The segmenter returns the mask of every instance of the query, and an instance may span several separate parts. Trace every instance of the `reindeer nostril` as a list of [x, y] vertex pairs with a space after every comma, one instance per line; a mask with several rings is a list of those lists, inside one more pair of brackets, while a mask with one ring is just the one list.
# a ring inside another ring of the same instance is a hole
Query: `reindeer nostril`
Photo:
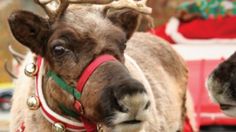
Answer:
[[117, 100], [119, 99], [116, 99], [114, 103], [116, 107], [117, 110], [121, 112], [126, 113], [130, 110], [122, 104], [122, 103]]
[[144, 110], [147, 110], [150, 106], [151, 102], [149, 100], [145, 106]]
[[121, 107], [120, 111], [124, 113], [126, 113], [130, 110], [128, 108], [124, 107], [121, 106]]
[[130, 110], [129, 109], [120, 103], [118, 101], [118, 110], [121, 112], [126, 113]]

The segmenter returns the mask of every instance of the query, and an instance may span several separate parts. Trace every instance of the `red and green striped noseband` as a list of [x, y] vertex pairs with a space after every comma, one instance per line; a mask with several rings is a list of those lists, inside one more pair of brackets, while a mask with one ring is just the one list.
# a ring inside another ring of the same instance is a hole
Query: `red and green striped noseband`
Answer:
[[85, 85], [89, 78], [97, 68], [101, 65], [106, 62], [115, 61], [116, 59], [111, 55], [106, 54], [104, 55], [98, 56], [97, 58], [88, 65], [81, 75], [77, 83], [77, 86], [75, 87], [73, 87], [69, 85], [60, 77], [54, 72], [50, 70], [49, 72], [48, 70], [47, 76], [52, 78], [56, 83], [56, 84], [64, 90], [71, 94], [72, 95], [77, 99], [75, 100], [79, 100], [81, 97], [82, 92]]

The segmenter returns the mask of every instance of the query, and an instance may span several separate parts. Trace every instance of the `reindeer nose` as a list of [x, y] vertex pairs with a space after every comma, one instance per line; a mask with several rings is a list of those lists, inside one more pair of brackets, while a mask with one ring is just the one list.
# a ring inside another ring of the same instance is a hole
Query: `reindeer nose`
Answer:
[[123, 98], [124, 99], [117, 100], [119, 107], [118, 109], [120, 112], [129, 113], [133, 114], [134, 116], [139, 112], [141, 112], [147, 110], [150, 106], [151, 103], [150, 102], [148, 99], [148, 97], [146, 93], [136, 93], [138, 94], [128, 95]]
[[138, 124], [148, 120], [149, 109], [151, 105], [150, 99], [144, 86], [138, 81], [134, 79], [129, 78], [129, 79], [122, 80], [111, 83], [110, 84], [109, 86], [105, 87], [102, 94], [100, 99], [102, 103], [100, 104], [99, 105], [101, 115], [105, 117], [104, 123], [109, 126], [109, 125], [120, 124], [130, 124], [128, 125]]
[[116, 88], [113, 89], [115, 101], [117, 104], [117, 105], [116, 109], [121, 112], [128, 113], [129, 113], [135, 116], [137, 113], [148, 109], [150, 105], [150, 102], [146, 91], [144, 86], [139, 82], [133, 79], [128, 79], [130, 80], [126, 80], [117, 85]]

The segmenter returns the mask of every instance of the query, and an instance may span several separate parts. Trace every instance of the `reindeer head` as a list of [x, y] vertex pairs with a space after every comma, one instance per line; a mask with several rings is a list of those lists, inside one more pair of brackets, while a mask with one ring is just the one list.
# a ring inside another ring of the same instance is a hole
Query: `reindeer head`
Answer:
[[[91, 75], [84, 88], [80, 99], [84, 112], [83, 116], [91, 122], [104, 124], [108, 127], [112, 127], [116, 130], [125, 131], [132, 129], [135, 130], [140, 128], [141, 124], [147, 120], [148, 109], [150, 104], [145, 88], [140, 82], [132, 78], [126, 68], [123, 64], [124, 60], [124, 51], [126, 47], [126, 42], [130, 39], [138, 24], [140, 12], [146, 12], [145, 7], [141, 4], [147, 1], [130, 2], [130, 0], [126, 0], [115, 1], [105, 6], [99, 5], [83, 5], [71, 6], [66, 10], [70, 3], [84, 3], [86, 0], [61, 0], [60, 7], [53, 11], [47, 6], [48, 2], [42, 3], [37, 1], [45, 10], [49, 16], [49, 19], [43, 18], [30, 12], [24, 11], [17, 11], [11, 14], [9, 18], [9, 22], [12, 33], [18, 41], [27, 47], [33, 52], [43, 57], [46, 61], [47, 69], [54, 72], [70, 86], [75, 86], [83, 71], [90, 63], [100, 55], [107, 54], [114, 56], [118, 61], [104, 63]], [[74, 109], [73, 104], [76, 99], [65, 91], [63, 91], [50, 77], [45, 79], [45, 92], [47, 101], [55, 111], [61, 111], [56, 107], [61, 104], [65, 105], [68, 109]], [[96, 3], [96, 0], [89, 0], [90, 3]], [[108, 10], [113, 7], [117, 10]], [[140, 7], [134, 6], [140, 4]]]
[[209, 94], [213, 100], [214, 101], [219, 104], [222, 111], [226, 114], [230, 116], [236, 116], [236, 53], [233, 54], [233, 55], [219, 65], [210, 75], [207, 82]]

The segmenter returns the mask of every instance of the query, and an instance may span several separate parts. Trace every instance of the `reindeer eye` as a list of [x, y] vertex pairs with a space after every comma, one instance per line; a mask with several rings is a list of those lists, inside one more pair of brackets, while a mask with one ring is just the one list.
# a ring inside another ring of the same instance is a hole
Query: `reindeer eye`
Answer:
[[51, 49], [53, 55], [55, 56], [59, 56], [63, 55], [66, 51], [67, 50], [64, 46], [66, 43], [66, 41], [62, 39], [59, 39], [54, 41], [53, 40], [52, 45], [53, 45], [52, 50]]
[[60, 46], [54, 46], [53, 49], [53, 55], [55, 56], [59, 56], [65, 53], [65, 51], [66, 51], [64, 47], [59, 45]]

